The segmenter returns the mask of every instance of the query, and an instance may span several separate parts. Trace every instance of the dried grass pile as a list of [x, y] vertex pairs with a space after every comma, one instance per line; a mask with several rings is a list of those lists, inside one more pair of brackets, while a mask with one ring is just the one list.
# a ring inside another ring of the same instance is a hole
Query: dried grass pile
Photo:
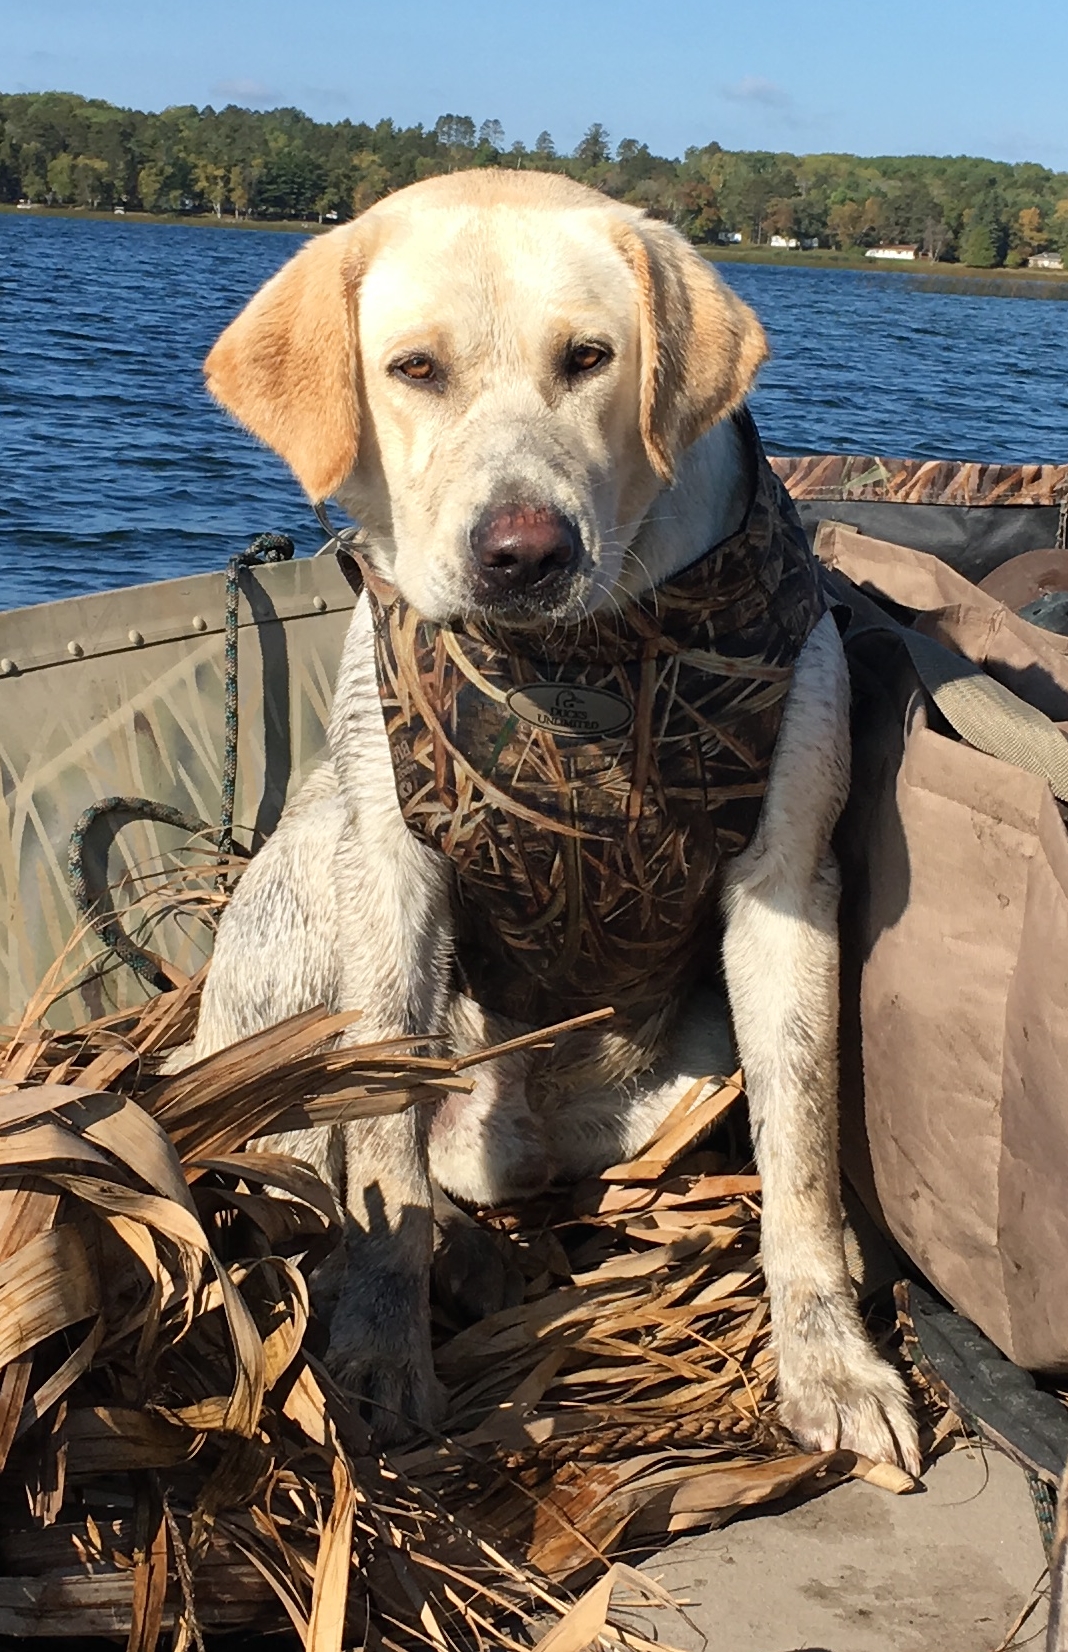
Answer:
[[[264, 1131], [424, 1104], [466, 1083], [461, 1064], [395, 1045], [323, 1047], [349, 1020], [313, 1011], [171, 1078], [158, 1075], [162, 1053], [191, 1033], [199, 984], [186, 981], [142, 1009], [63, 1033], [43, 1032], [42, 1002], [0, 1044], [0, 1633], [19, 1635], [126, 1634], [131, 1652], [149, 1652], [163, 1630], [183, 1649], [219, 1628], [292, 1629], [315, 1652], [347, 1646], [515, 1647], [543, 1636], [545, 1652], [567, 1652], [602, 1636], [640, 1649], [650, 1643], [613, 1616], [613, 1600], [637, 1575], [608, 1560], [676, 1532], [721, 1523], [742, 1507], [859, 1473], [904, 1482], [846, 1453], [800, 1454], [778, 1429], [769, 1393], [773, 1372], [758, 1255], [758, 1179], [742, 1164], [701, 1144], [740, 1098], [740, 1077], [695, 1086], [638, 1160], [526, 1209], [483, 1216], [513, 1250], [526, 1282], [522, 1304], [462, 1329], [439, 1317], [439, 1368], [453, 1398], [443, 1432], [385, 1460], [371, 1450], [365, 1426], [320, 1363], [326, 1335], [310, 1314], [307, 1275], [339, 1239], [339, 1215], [329, 1190], [298, 1161], [242, 1149]], [[573, 1591], [596, 1580], [576, 1607]]]

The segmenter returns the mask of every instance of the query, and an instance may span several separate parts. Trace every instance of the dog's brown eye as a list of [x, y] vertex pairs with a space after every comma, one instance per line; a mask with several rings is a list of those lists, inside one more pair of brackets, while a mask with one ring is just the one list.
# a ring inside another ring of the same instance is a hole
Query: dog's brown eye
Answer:
[[568, 375], [574, 377], [591, 372], [609, 359], [609, 351], [603, 346], [587, 343], [572, 346], [568, 354], [566, 366]]
[[436, 379], [437, 371], [434, 361], [430, 356], [422, 354], [414, 354], [395, 363], [393, 367], [394, 372], [403, 376], [410, 381], [420, 383], [429, 383]]

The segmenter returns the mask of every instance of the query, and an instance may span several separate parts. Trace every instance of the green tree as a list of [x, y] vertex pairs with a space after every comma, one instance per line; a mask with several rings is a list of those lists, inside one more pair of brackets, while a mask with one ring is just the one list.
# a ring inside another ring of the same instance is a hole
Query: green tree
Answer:
[[440, 142], [448, 147], [469, 148], [474, 147], [476, 139], [475, 123], [470, 116], [460, 116], [453, 114], [447, 114], [439, 117], [435, 125], [435, 132]]
[[769, 236], [774, 235], [789, 239], [795, 236], [796, 228], [796, 206], [795, 199], [791, 197], [772, 197], [768, 201], [764, 216], [764, 226]]
[[857, 244], [863, 217], [863, 206], [856, 201], [848, 200], [833, 205], [828, 211], [827, 220], [828, 231], [837, 246], [842, 249], [847, 249]]
[[535, 142], [534, 149], [535, 154], [544, 159], [550, 159], [556, 157], [556, 147], [552, 136], [547, 130], [543, 130], [538, 136]]
[[679, 194], [678, 210], [675, 220], [676, 226], [696, 242], [710, 242], [716, 240], [723, 226], [723, 221], [715, 193], [711, 185], [699, 178], [685, 183]]
[[94, 210], [101, 205], [110, 204], [111, 190], [108, 163], [99, 157], [79, 155], [73, 160], [72, 167], [74, 198], [76, 203]]
[[197, 195], [210, 206], [217, 217], [221, 217], [224, 203], [226, 199], [227, 174], [224, 167], [203, 160], [197, 163], [194, 175], [194, 187]]
[[1022, 250], [1029, 254], [1042, 250], [1046, 242], [1041, 210], [1036, 206], [1029, 206], [1020, 210], [1017, 217], [1017, 236]]
[[610, 157], [610, 145], [608, 132], [600, 122], [594, 122], [587, 129], [574, 151], [574, 158], [583, 169], [591, 169], [608, 161]]
[[961, 239], [959, 250], [960, 262], [965, 265], [978, 268], [994, 268], [999, 262], [998, 252], [993, 232], [988, 224], [982, 221], [975, 221], [967, 227]]
[[1052, 244], [1063, 252], [1068, 252], [1068, 197], [1057, 202], [1050, 221], [1049, 238]]
[[487, 119], [482, 122], [478, 134], [478, 143], [480, 147], [484, 146], [502, 153], [505, 145], [505, 131], [501, 122], [496, 119]]
[[925, 220], [921, 240], [921, 251], [925, 257], [935, 260], [940, 260], [948, 253], [952, 245], [952, 234], [944, 220], [938, 216], [931, 215]]
[[259, 173], [259, 166], [247, 163], [240, 163], [231, 167], [227, 179], [227, 195], [232, 204], [235, 220], [242, 215], [247, 217], [251, 214], [255, 187]]
[[355, 155], [353, 163], [358, 175], [351, 197], [351, 206], [354, 213], [359, 214], [385, 195], [389, 187], [389, 175], [387, 169], [371, 149], [366, 149]]
[[20, 162], [20, 193], [27, 199], [34, 202], [46, 201], [48, 192], [47, 174], [48, 156], [45, 146], [41, 143], [31, 141], [21, 145]]
[[147, 163], [138, 171], [136, 183], [137, 191], [143, 209], [150, 213], [157, 209], [167, 181], [167, 169], [159, 163]]
[[60, 204], [67, 204], [73, 201], [75, 192], [72, 158], [67, 151], [63, 151], [48, 163], [46, 175], [49, 197]]

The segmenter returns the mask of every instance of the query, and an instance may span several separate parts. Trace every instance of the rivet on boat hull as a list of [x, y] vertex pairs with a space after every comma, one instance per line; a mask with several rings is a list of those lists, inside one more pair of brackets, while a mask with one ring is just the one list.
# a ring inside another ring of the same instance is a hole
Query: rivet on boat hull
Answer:
[[327, 607], [327, 600], [318, 594], [313, 601], [313, 607], [317, 612], [322, 613], [326, 611]]
[[195, 632], [202, 633], [207, 630], [207, 621], [200, 615], [195, 615], [192, 620], [192, 628]]
[[73, 639], [67, 643], [67, 651], [69, 655], [75, 658], [83, 657], [84, 651], [83, 645]]
[[0, 659], [0, 675], [11, 675], [15, 670], [15, 664], [12, 659], [5, 657]]
[[144, 641], [142, 633], [135, 629], [131, 629], [128, 633], [128, 639], [130, 643], [136, 646], [142, 645]]

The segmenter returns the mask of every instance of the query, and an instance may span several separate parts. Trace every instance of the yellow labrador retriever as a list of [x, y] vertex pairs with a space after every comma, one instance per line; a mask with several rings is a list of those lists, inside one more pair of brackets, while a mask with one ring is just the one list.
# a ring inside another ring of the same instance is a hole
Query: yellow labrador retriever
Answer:
[[472, 1097], [285, 1143], [321, 1166], [351, 1217], [330, 1337], [333, 1369], [370, 1403], [384, 1437], [437, 1414], [428, 1309], [434, 1181], [462, 1200], [489, 1203], [601, 1169], [638, 1149], [692, 1079], [730, 1060], [712, 988], [721, 961], [748, 1088], [764, 1194], [763, 1257], [771, 1299], [782, 1415], [800, 1441], [918, 1466], [916, 1432], [901, 1381], [866, 1339], [844, 1260], [836, 1146], [837, 874], [829, 843], [848, 780], [848, 681], [841, 647], [788, 504], [776, 489], [743, 402], [767, 350], [758, 320], [674, 230], [558, 176], [483, 170], [434, 179], [402, 191], [301, 250], [222, 335], [206, 363], [211, 393], [287, 461], [313, 502], [332, 496], [362, 525], [365, 581], [341, 660], [326, 761], [304, 787], [241, 882], [221, 926], [192, 1057], [202, 1056], [312, 1004], [361, 1009], [359, 1039], [448, 1031], [459, 1048], [609, 1001], [618, 1016], [547, 1055], [520, 1054], [481, 1071]]

